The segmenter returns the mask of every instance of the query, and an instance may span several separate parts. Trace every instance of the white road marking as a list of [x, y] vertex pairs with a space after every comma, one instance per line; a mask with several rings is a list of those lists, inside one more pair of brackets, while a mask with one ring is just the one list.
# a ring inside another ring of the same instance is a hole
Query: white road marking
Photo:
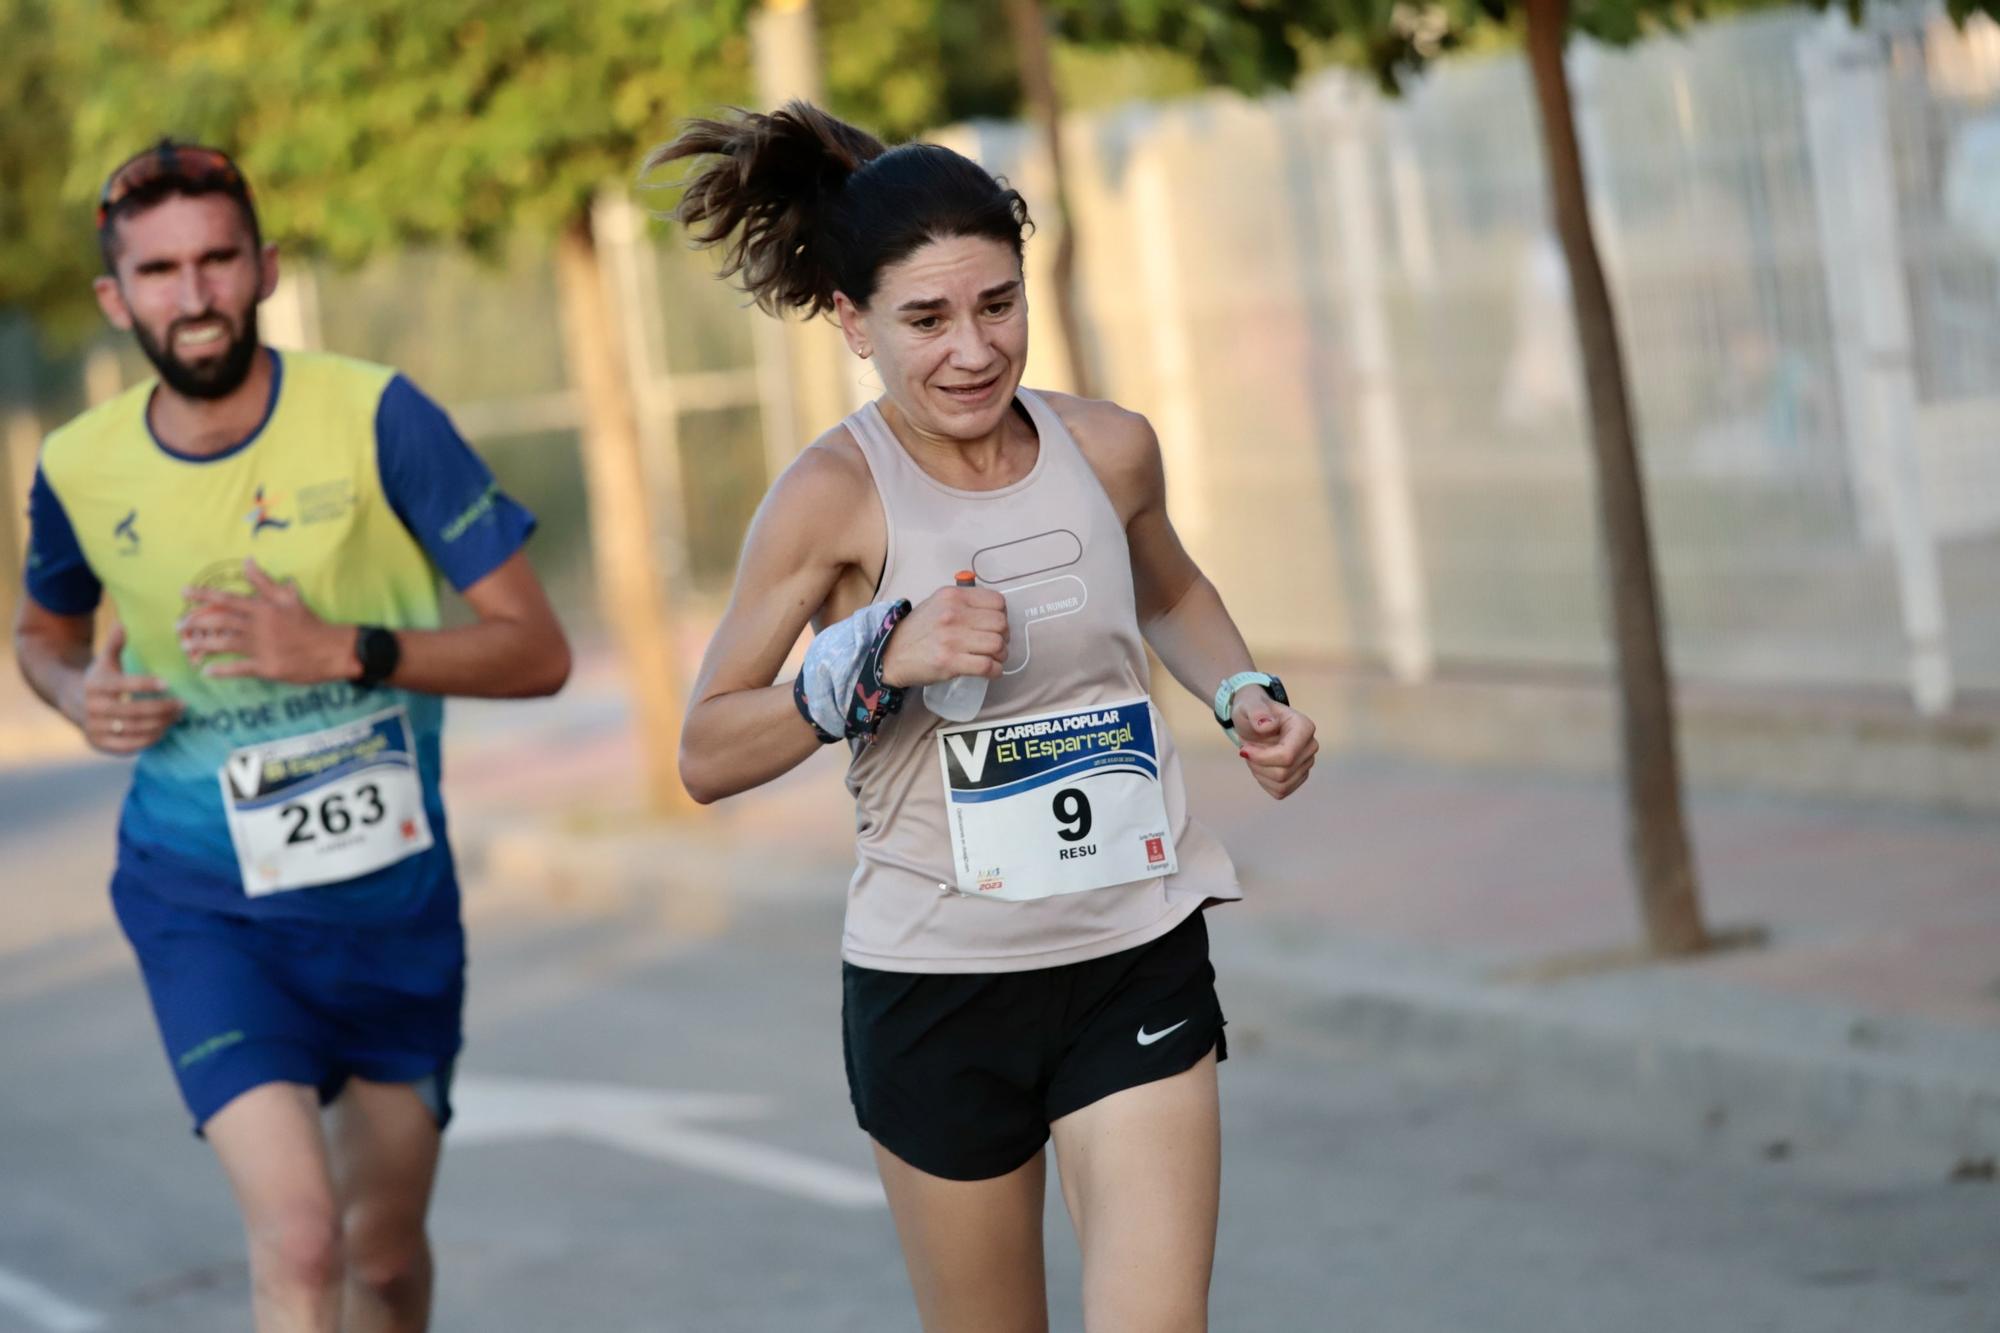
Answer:
[[885, 1200], [875, 1175], [685, 1123], [696, 1120], [738, 1120], [767, 1116], [775, 1109], [770, 1099], [758, 1096], [667, 1092], [619, 1086], [550, 1080], [467, 1075], [453, 1081], [454, 1116], [447, 1142], [462, 1145], [566, 1135], [601, 1143], [643, 1156], [836, 1207], [883, 1207]]
[[90, 1333], [106, 1326], [102, 1315], [69, 1302], [46, 1288], [16, 1273], [0, 1267], [0, 1306], [14, 1309], [36, 1327], [49, 1333]]
[[886, 1205], [878, 1177], [764, 1144], [671, 1123], [651, 1125], [606, 1125], [593, 1136], [638, 1154], [837, 1207], [866, 1208]]

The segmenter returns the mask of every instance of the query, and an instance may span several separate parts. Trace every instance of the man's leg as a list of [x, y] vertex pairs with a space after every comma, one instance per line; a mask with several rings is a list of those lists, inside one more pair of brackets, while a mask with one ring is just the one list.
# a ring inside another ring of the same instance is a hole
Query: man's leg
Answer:
[[316, 1090], [296, 1083], [264, 1083], [234, 1098], [206, 1121], [202, 1131], [218, 1155], [235, 1193], [248, 1237], [256, 1330], [260, 1333], [338, 1333], [341, 1307], [342, 1249], [338, 1210]]
[[442, 1144], [436, 1117], [413, 1085], [370, 1082], [352, 1078], [331, 1107], [332, 1166], [341, 1202], [347, 1263], [347, 1333], [422, 1333], [429, 1321], [433, 1270], [425, 1223]]

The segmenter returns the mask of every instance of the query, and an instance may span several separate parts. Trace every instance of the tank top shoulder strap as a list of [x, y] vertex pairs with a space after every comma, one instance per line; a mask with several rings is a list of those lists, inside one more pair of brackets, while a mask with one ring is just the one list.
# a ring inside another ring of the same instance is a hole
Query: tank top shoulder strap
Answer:
[[1072, 460], [1081, 461], [1080, 449], [1060, 417], [1039, 392], [1020, 386], [1016, 392], [1017, 399], [1025, 406], [1030, 420], [1035, 426], [1041, 449], [1053, 449], [1052, 459], [1058, 455], [1066, 462]]
[[871, 402], [863, 405], [848, 416], [844, 423], [861, 450], [874, 476], [878, 490], [890, 491], [902, 477], [903, 469], [910, 464], [906, 453], [894, 437], [876, 405]]
[[892, 584], [899, 544], [899, 513], [906, 501], [908, 483], [899, 466], [907, 457], [894, 439], [873, 403], [867, 403], [848, 415], [843, 422], [864, 458], [881, 507], [884, 524], [885, 547], [882, 566], [876, 572], [876, 596]]

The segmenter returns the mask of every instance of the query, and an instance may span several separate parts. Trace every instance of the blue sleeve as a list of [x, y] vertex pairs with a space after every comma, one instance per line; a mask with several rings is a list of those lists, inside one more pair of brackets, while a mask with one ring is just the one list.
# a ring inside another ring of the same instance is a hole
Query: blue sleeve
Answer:
[[382, 485], [392, 508], [454, 588], [462, 592], [500, 566], [521, 548], [537, 524], [531, 513], [500, 490], [488, 468], [461, 437], [442, 409], [399, 374], [384, 390], [376, 415], [377, 459]]
[[65, 510], [38, 466], [32, 482], [29, 499], [29, 532], [24, 579], [26, 591], [42, 608], [59, 615], [78, 616], [93, 613], [102, 598], [102, 585], [85, 559]]

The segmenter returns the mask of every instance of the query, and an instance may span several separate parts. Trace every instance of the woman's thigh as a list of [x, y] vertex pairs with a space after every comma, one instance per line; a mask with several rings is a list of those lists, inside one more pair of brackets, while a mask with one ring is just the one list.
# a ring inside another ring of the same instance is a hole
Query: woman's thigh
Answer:
[[1207, 1297], [1213, 1261], [1220, 1190], [1219, 1106], [1215, 1056], [1212, 1052], [1183, 1073], [1116, 1092], [1054, 1122], [1052, 1129], [1063, 1191], [1080, 1242], [1084, 1266], [1084, 1306], [1088, 1333], [1195, 1333], [1206, 1328]]
[[924, 1333], [1046, 1333], [1047, 1317], [1042, 1241], [1042, 1220], [1046, 1173], [1046, 1154], [1038, 1153], [1020, 1168], [1001, 1176], [973, 1181], [946, 1179], [911, 1166], [877, 1143], [875, 1154], [903, 1250]]

